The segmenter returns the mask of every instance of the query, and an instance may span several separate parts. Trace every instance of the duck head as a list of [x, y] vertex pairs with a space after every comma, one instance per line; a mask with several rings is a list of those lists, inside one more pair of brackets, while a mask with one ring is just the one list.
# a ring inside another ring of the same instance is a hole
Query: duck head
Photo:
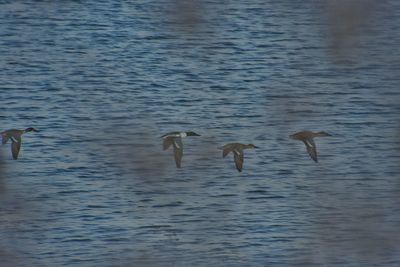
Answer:
[[247, 147], [250, 148], [260, 148], [258, 147], [253, 144], [248, 144]]
[[30, 128], [27, 128], [23, 131], [28, 132], [38, 132], [40, 131], [32, 127], [28, 127]]
[[326, 132], [322, 131], [318, 132], [317, 131], [316, 136], [322, 137], [327, 136], [332, 136], [332, 135]]
[[187, 136], [200, 136], [200, 135], [194, 132], [190, 131], [191, 132], [186, 132]]

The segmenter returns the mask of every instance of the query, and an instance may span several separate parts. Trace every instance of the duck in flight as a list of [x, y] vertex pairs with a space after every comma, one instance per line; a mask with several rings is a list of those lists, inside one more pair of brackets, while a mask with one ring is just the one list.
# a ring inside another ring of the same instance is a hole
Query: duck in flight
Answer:
[[181, 168], [181, 162], [183, 154], [183, 147], [182, 138], [189, 136], [200, 136], [200, 135], [194, 132], [190, 131], [188, 132], [171, 132], [161, 136], [163, 139], [163, 150], [164, 150], [168, 149], [172, 144], [174, 151], [175, 160], [176, 166], [177, 168]]
[[239, 172], [241, 172], [243, 167], [244, 155], [243, 150], [245, 149], [254, 148], [258, 148], [258, 147], [252, 144], [248, 144], [234, 143], [230, 143], [218, 148], [223, 150], [223, 158], [225, 158], [231, 151], [234, 155], [234, 160], [236, 167]]
[[319, 132], [303, 131], [295, 133], [289, 136], [291, 139], [298, 140], [304, 142], [305, 145], [308, 153], [312, 159], [316, 162], [318, 162], [316, 145], [313, 139], [315, 137], [320, 137], [331, 136], [331, 135], [323, 131]]
[[13, 159], [16, 160], [18, 159], [18, 155], [20, 150], [22, 140], [21, 136], [26, 133], [29, 132], [40, 132], [34, 128], [30, 127], [24, 130], [20, 130], [14, 129], [7, 130], [0, 133], [2, 137], [2, 144], [6, 144], [10, 138], [11, 140], [11, 148]]

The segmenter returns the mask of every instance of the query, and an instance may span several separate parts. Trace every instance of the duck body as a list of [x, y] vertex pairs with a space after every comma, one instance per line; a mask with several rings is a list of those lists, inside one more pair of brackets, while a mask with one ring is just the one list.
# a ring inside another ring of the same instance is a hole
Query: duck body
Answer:
[[242, 172], [244, 159], [244, 154], [243, 150], [245, 149], [254, 148], [258, 148], [258, 147], [252, 144], [248, 144], [234, 143], [229, 143], [219, 148], [223, 150], [223, 158], [225, 158], [231, 151], [234, 155], [234, 160], [236, 168], [239, 172]]
[[30, 127], [24, 130], [12, 129], [7, 130], [0, 133], [2, 137], [2, 142], [3, 146], [5, 144], [11, 139], [11, 148], [13, 159], [17, 161], [21, 145], [22, 139], [22, 135], [28, 132], [40, 132], [34, 128]]
[[305, 145], [308, 153], [313, 160], [317, 163], [318, 161], [316, 143], [315, 145], [314, 138], [316, 137], [320, 137], [331, 136], [331, 135], [323, 131], [319, 132], [305, 131], [301, 131], [296, 133], [289, 136], [292, 139], [302, 141]]
[[172, 144], [174, 150], [174, 154], [176, 166], [177, 168], [181, 168], [181, 162], [183, 154], [183, 147], [182, 138], [189, 136], [200, 136], [200, 135], [194, 132], [170, 132], [160, 137], [163, 138], [163, 150], [167, 150]]

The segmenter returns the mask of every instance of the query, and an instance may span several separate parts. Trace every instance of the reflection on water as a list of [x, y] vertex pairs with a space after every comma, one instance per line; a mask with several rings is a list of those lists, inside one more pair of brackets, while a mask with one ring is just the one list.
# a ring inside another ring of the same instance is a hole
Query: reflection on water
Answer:
[[[0, 64], [1, 94], [0, 117], [3, 129], [36, 126], [42, 132], [24, 136], [20, 159], [12, 160], [9, 145], [0, 146], [0, 223], [1, 227], [0, 256], [8, 265], [41, 266], [243, 266], [398, 266], [400, 260], [398, 255], [399, 153], [399, 57], [393, 53], [399, 44], [398, 17], [394, 13], [399, 4], [392, 0], [360, 8], [360, 1], [317, 4], [298, 1], [255, 1], [251, 3], [225, 3], [205, 1], [118, 2], [106, 1], [63, 1], [51, 2], [16, 1], [0, 4]], [[183, 169], [176, 169], [171, 150], [163, 151], [161, 135], [168, 131], [196, 131], [201, 137], [184, 139]], [[217, 147], [230, 142], [253, 143], [261, 148], [245, 154], [245, 167], [242, 173], [237, 172], [231, 160], [223, 159]], [[312, 162], [301, 143], [287, 137], [300, 130], [327, 131], [334, 136], [317, 140], [319, 164]]]

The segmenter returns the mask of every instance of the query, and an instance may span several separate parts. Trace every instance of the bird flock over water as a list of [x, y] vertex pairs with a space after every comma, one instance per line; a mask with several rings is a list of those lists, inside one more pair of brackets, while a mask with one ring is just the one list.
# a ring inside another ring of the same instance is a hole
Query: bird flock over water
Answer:
[[[183, 145], [182, 138], [190, 136], [201, 136], [193, 131], [189, 131], [187, 132], [170, 132], [160, 137], [163, 139], [163, 150], [166, 150], [172, 146], [173, 148], [176, 167], [181, 169], [181, 163], [183, 155]], [[28, 132], [40, 132], [32, 126], [23, 130], [11, 129], [1, 132], [2, 140], [2, 145], [6, 144], [11, 139], [11, 150], [13, 159], [17, 161], [22, 141], [22, 135]], [[317, 132], [307, 131], [300, 131], [289, 136], [291, 139], [301, 141], [306, 145], [306, 149], [312, 160], [318, 163], [317, 150], [314, 140], [315, 137], [319, 137], [332, 136], [324, 131]], [[228, 154], [232, 152], [236, 168], [240, 173], [242, 171], [244, 159], [244, 150], [258, 148], [258, 147], [253, 144], [229, 143], [217, 148], [222, 150], [222, 155], [224, 159]]]
[[[183, 147], [182, 138], [189, 136], [201, 136], [195, 132], [189, 131], [191, 132], [171, 132], [161, 136], [163, 139], [163, 146], [164, 150], [168, 149], [171, 145], [173, 146], [176, 166], [177, 168], [181, 168], [181, 162], [183, 154]], [[316, 137], [332, 136], [324, 131], [318, 132], [302, 131], [288, 136], [292, 139], [302, 141], [305, 145], [308, 153], [312, 159], [316, 162], [318, 162], [316, 145], [313, 139]], [[225, 158], [228, 154], [232, 152], [234, 156], [234, 160], [236, 168], [240, 173], [243, 169], [244, 155], [243, 149], [253, 149], [258, 147], [253, 144], [229, 143], [221, 147], [218, 148], [222, 150], [222, 157]]]

